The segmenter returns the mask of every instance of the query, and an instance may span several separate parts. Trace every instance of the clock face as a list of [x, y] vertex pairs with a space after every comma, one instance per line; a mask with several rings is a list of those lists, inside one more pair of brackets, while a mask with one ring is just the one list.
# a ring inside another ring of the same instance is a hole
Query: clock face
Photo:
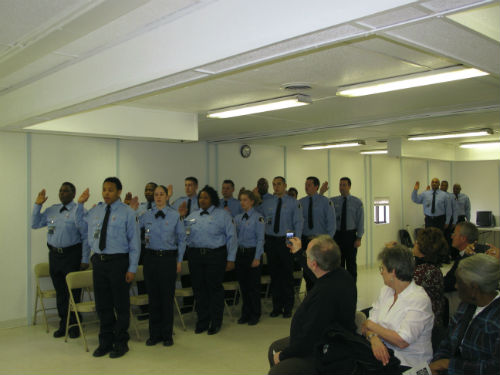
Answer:
[[248, 158], [250, 156], [251, 152], [251, 147], [248, 145], [242, 145], [240, 149], [240, 153], [243, 158]]

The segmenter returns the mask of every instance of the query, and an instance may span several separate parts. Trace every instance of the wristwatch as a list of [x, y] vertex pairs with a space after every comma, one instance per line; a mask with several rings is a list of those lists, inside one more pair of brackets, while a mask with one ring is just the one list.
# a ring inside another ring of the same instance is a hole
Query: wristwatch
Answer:
[[369, 342], [370, 340], [371, 342], [371, 338], [379, 335], [375, 334], [377, 333], [372, 332], [370, 333], [366, 336]]

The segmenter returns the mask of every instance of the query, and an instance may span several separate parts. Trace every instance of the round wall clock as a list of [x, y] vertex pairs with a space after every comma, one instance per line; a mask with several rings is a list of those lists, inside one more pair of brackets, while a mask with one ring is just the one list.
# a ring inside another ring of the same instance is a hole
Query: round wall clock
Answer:
[[251, 154], [251, 148], [250, 146], [245, 144], [246, 145], [242, 145], [240, 149], [240, 153], [243, 158], [248, 158]]

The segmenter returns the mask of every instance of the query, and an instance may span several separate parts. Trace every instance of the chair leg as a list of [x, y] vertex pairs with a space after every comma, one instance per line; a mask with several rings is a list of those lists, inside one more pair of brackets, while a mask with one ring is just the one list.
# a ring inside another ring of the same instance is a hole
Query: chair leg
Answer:
[[72, 308], [71, 299], [68, 305], [68, 310], [66, 322], [65, 337], [65, 342], [67, 342], [68, 337], [69, 327], [70, 315]]
[[48, 323], [47, 319], [46, 312], [43, 300], [43, 296], [40, 297], [40, 302], [42, 309], [44, 321], [46, 327], [46, 331], [48, 334], [49, 330]]
[[224, 303], [227, 310], [228, 314], [231, 320], [233, 318], [232, 315], [231, 310], [227, 304], [226, 300], [224, 300]]
[[[84, 341], [84, 346], [86, 351], [89, 352], [88, 346], [87, 342], [86, 337], [83, 330], [82, 324], [81, 324], [79, 316], [78, 311], [75, 311], [75, 314], [78, 326], [81, 334]], [[68, 318], [67, 323], [69, 323], [69, 315], [68, 313]], [[68, 330], [67, 328], [66, 335], [68, 334]]]
[[141, 340], [140, 334], [138, 328], [138, 324], [135, 316], [132, 311], [132, 308], [130, 308], [130, 311], [131, 321], [134, 327], [136, 334], [138, 340]]
[[34, 312], [32, 322], [33, 325], [36, 325], [37, 315], [38, 302], [39, 294], [39, 289], [37, 285], [37, 290], [35, 300], [34, 308]]
[[174, 297], [174, 302], [181, 321], [182, 326], [184, 331], [186, 331], [186, 328], [183, 317], [178, 304], [176, 297]]

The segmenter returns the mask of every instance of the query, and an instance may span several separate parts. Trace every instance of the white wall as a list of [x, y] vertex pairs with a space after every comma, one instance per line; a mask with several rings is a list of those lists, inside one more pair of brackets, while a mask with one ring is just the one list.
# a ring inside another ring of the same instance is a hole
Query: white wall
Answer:
[[[31, 312], [34, 295], [33, 264], [47, 260], [45, 229], [31, 230], [29, 225], [32, 206], [39, 190], [46, 187], [49, 198], [46, 205], [58, 203], [58, 190], [62, 182], [68, 180], [76, 185], [78, 194], [86, 187], [90, 187], [91, 197], [87, 208], [101, 199], [101, 183], [105, 177], [118, 175], [124, 184], [124, 192], [131, 191], [142, 199], [144, 186], [149, 180], [174, 185], [174, 198], [183, 194], [184, 177], [191, 175], [198, 177], [201, 185], [208, 183], [219, 189], [224, 178], [234, 179], [237, 190], [242, 186], [253, 189], [259, 176], [271, 179], [277, 175], [285, 175], [290, 186], [295, 186], [303, 197], [305, 177], [315, 175], [322, 181], [329, 179], [330, 187], [327, 196], [338, 196], [338, 180], [345, 175], [352, 179], [351, 193], [363, 201], [365, 208], [365, 235], [358, 253], [358, 265], [371, 265], [383, 243], [397, 238], [397, 231], [402, 225], [419, 226], [423, 224], [422, 207], [411, 202], [410, 194], [417, 179], [424, 189], [431, 177], [447, 178], [451, 183], [460, 182], [464, 192], [470, 196], [473, 210], [492, 210], [498, 219], [500, 208], [500, 195], [499, 191], [500, 161], [443, 162], [423, 159], [401, 159], [384, 156], [363, 156], [354, 151], [309, 152], [274, 146], [252, 145], [252, 155], [246, 160], [239, 155], [240, 144], [208, 145], [202, 142], [185, 144], [92, 138], [56, 135], [26, 134], [0, 132], [0, 164], [3, 182], [0, 187], [0, 201], [3, 211], [0, 220], [0, 243], [4, 261], [0, 267], [2, 286], [0, 300], [7, 301], [0, 310], [0, 325], [5, 326], [21, 318], [24, 323]], [[381, 196], [388, 196], [391, 202], [390, 225], [374, 225], [372, 199]]]

